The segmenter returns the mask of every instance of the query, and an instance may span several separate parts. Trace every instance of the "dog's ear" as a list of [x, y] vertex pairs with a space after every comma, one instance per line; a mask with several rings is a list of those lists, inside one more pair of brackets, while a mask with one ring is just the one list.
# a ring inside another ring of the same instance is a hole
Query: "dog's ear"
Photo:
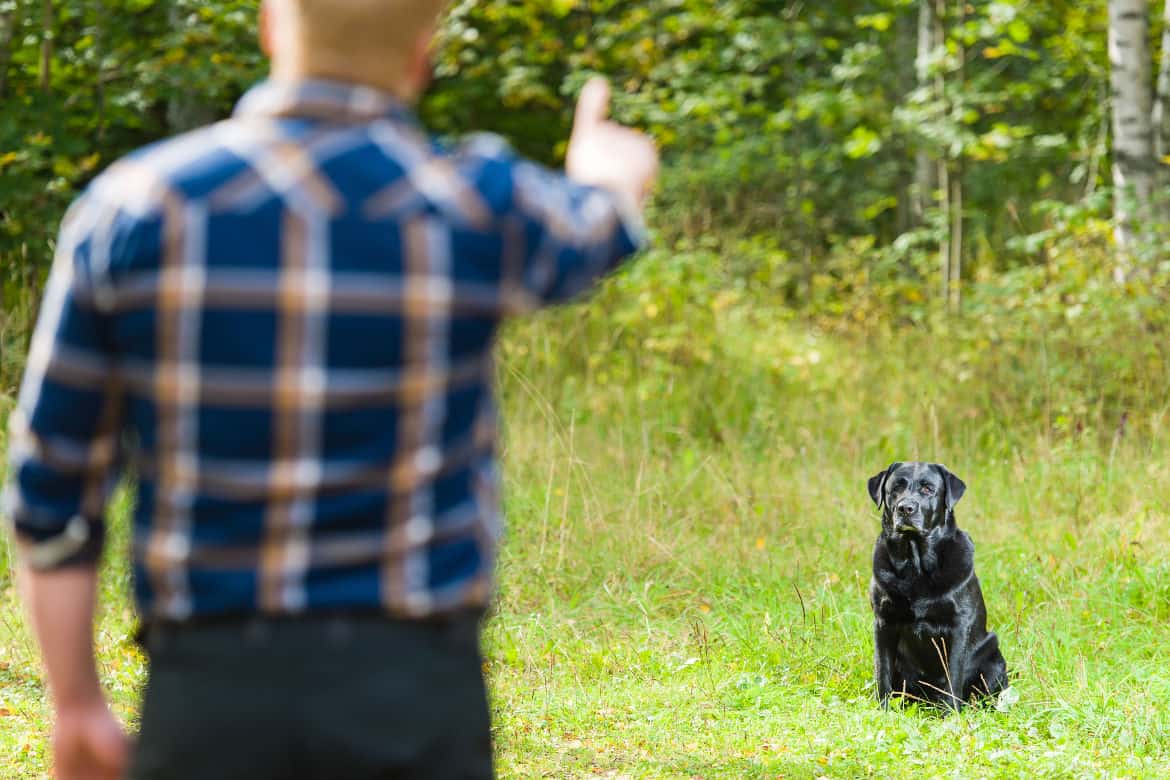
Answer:
[[901, 466], [902, 462], [894, 462], [885, 470], [875, 475], [868, 480], [868, 488], [870, 496], [879, 509], [883, 507], [884, 493], [883, 491], [885, 482], [888, 476]]
[[941, 464], [934, 464], [943, 480], [946, 492], [946, 507], [948, 511], [952, 510], [965, 493], [966, 489], [965, 483]]

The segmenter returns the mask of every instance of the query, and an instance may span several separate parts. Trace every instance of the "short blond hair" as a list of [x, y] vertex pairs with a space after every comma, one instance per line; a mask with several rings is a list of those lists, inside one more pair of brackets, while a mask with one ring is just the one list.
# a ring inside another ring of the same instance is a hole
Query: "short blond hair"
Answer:
[[295, 13], [299, 37], [309, 53], [351, 54], [367, 57], [375, 53], [383, 57], [388, 68], [397, 70], [410, 55], [420, 35], [435, 27], [447, 4], [446, 0], [285, 0]]

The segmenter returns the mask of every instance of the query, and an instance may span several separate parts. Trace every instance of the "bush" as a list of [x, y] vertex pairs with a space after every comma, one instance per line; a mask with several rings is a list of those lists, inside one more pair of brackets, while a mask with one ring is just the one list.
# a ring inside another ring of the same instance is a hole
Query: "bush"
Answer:
[[934, 435], [1010, 454], [1022, 442], [1040, 439], [1104, 444], [1143, 430], [1148, 434], [1166, 412], [1170, 370], [1169, 275], [1156, 275], [1124, 286], [1112, 282], [1106, 223], [1051, 238], [1044, 247], [1046, 262], [991, 276], [967, 286], [961, 314], [949, 316], [929, 293], [937, 284], [923, 268], [908, 276], [902, 260], [862, 239], [835, 248], [815, 271], [792, 259], [770, 236], [732, 240], [720, 251], [714, 239], [680, 240], [670, 249], [653, 249], [610, 280], [589, 303], [513, 327], [503, 342], [506, 392], [524, 392], [520, 384], [554, 394], [546, 400], [564, 414], [614, 427], [652, 418], [656, 427], [712, 441], [766, 447], [791, 437], [802, 414], [811, 417], [825, 398], [849, 392], [855, 418], [822, 435], [842, 437], [864, 424], [881, 436], [906, 440], [910, 431], [883, 428], [892, 391], [899, 404], [916, 406], [936, 419]]

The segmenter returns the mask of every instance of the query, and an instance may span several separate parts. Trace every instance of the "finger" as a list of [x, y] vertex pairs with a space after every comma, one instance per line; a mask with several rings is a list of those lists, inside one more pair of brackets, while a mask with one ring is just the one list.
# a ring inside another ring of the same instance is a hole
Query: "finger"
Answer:
[[610, 95], [610, 86], [606, 79], [599, 77], [594, 77], [587, 83], [582, 91], [577, 104], [574, 125], [574, 129], [588, 129], [601, 124], [607, 119], [609, 111]]

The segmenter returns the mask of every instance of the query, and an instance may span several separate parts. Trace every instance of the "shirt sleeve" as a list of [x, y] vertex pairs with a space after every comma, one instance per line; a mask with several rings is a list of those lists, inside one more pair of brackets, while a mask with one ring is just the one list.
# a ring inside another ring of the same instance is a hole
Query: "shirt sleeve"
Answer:
[[519, 161], [512, 168], [514, 222], [505, 242], [516, 255], [521, 288], [541, 305], [557, 304], [571, 300], [593, 288], [599, 280], [645, 244], [645, 229], [641, 216], [631, 205], [624, 204], [616, 194], [599, 188], [578, 184], [566, 176], [526, 161]]
[[495, 136], [481, 134], [473, 137], [465, 146], [463, 160], [472, 164], [471, 178], [491, 208], [500, 240], [502, 280], [506, 287], [509, 312], [525, 311], [571, 300], [593, 288], [600, 279], [645, 245], [646, 233], [640, 212], [613, 193], [600, 188], [583, 185], [557, 172], [515, 155], [504, 141]]
[[46, 569], [96, 564], [104, 538], [103, 514], [116, 476], [122, 414], [122, 396], [110, 329], [110, 316], [102, 304], [108, 297], [103, 279], [120, 216], [84, 195], [72, 206], [63, 223], [31, 345], [18, 403], [10, 416], [9, 435], [10, 480], [4, 494], [3, 509], [16, 538], [18, 555], [33, 568]]

